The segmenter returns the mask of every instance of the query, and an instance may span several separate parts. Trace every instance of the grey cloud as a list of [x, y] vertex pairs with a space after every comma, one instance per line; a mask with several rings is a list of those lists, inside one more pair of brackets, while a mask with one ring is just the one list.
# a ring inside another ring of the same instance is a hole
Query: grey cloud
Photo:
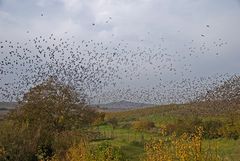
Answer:
[[[169, 49], [168, 53], [173, 54], [176, 50], [180, 51], [182, 55], [188, 54], [183, 48], [184, 44], [188, 43], [194, 40], [195, 46], [199, 48], [200, 43], [206, 42], [212, 49], [215, 52], [220, 52], [220, 57], [216, 58], [212, 52], [201, 59], [191, 59], [188, 63], [193, 63], [193, 68], [200, 73], [205, 73], [209, 74], [224, 71], [237, 71], [240, 67], [235, 65], [240, 58], [239, 38], [235, 35], [240, 35], [239, 24], [240, 13], [239, 0], [203, 0], [199, 1], [191, 0], [113, 0], [52, 0], [22, 0], [0, 1], [0, 37], [3, 39], [7, 38], [12, 39], [23, 39], [29, 36], [53, 33], [59, 35], [63, 35], [66, 30], [69, 34], [77, 36], [81, 39], [94, 39], [104, 41], [119, 41], [124, 40], [131, 43], [133, 46], [137, 46], [142, 39], [142, 45], [162, 44]], [[217, 51], [211, 46], [213, 42], [219, 39], [221, 38], [228, 42], [228, 46], [223, 49]], [[106, 24], [109, 17], [113, 18]], [[31, 31], [28, 36], [25, 31]], [[205, 25], [210, 25], [209, 29]], [[201, 37], [202, 33], [206, 37]]]

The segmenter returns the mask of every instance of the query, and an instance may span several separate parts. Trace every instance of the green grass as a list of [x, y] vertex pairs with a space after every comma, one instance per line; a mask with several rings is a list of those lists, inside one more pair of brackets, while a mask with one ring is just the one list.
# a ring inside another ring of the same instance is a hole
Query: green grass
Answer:
[[140, 142], [142, 142], [142, 136], [144, 136], [144, 139], [148, 140], [150, 139], [152, 135], [148, 133], [144, 132], [138, 132], [131, 129], [127, 129], [119, 128], [112, 130], [114, 129], [110, 126], [108, 125], [104, 125], [99, 127], [99, 132], [100, 130], [101, 134], [106, 135], [106, 139], [107, 138], [112, 136], [114, 138], [110, 140], [106, 140], [96, 141], [92, 143], [94, 144], [98, 144], [105, 141], [110, 143], [115, 146], [120, 147], [120, 148], [126, 157], [128, 161], [138, 161], [140, 157], [144, 152], [144, 144]]
[[[120, 147], [123, 152], [126, 156], [128, 160], [133, 161], [138, 161], [144, 153], [144, 142], [151, 140], [152, 138], [156, 138], [161, 137], [158, 130], [161, 125], [165, 125], [175, 123], [180, 119], [185, 120], [192, 119], [197, 117], [203, 121], [217, 120], [222, 121], [225, 125], [225, 123], [229, 122], [230, 117], [225, 115], [224, 113], [220, 114], [216, 114], [208, 113], [200, 114], [196, 112], [207, 110], [203, 107], [199, 107], [199, 109], [195, 107], [191, 107], [190, 105], [167, 105], [165, 106], [158, 106], [150, 108], [133, 110], [118, 112], [112, 112], [106, 113], [106, 121], [110, 118], [115, 118], [118, 120], [118, 124], [117, 128], [113, 129], [110, 125], [102, 125], [97, 128], [105, 138], [113, 138], [110, 140], [108, 140], [112, 145]], [[240, 139], [236, 140], [224, 138], [219, 139], [207, 140], [203, 140], [203, 149], [207, 150], [210, 145], [217, 150], [219, 155], [234, 161], [240, 161]], [[155, 131], [148, 131], [142, 132], [136, 131], [131, 128], [131, 123], [136, 120], [145, 120], [154, 122], [155, 126], [156, 126]], [[240, 119], [237, 118], [236, 124], [240, 125]], [[101, 140], [96, 143], [100, 143], [105, 140]]]
[[124, 154], [127, 160], [132, 161], [138, 161], [140, 160], [140, 156], [144, 153], [144, 146], [142, 145], [140, 145], [134, 142], [127, 142], [126, 140], [116, 139], [112, 139], [114, 140], [110, 140], [104, 141], [105, 140], [94, 142], [91, 143], [94, 144], [99, 144], [103, 142], [108, 142], [112, 144], [114, 146], [115, 146], [119, 147]]
[[216, 148], [216, 149], [220, 155], [225, 157], [231, 160], [238, 161], [240, 160], [240, 140], [226, 139], [215, 139], [211, 140], [204, 140], [204, 146], [203, 144], [204, 149], [208, 149], [208, 148], [210, 144], [212, 148]]
[[[122, 150], [126, 157], [129, 161], [139, 161], [141, 157], [144, 153], [144, 144], [142, 138], [142, 136], [144, 136], [144, 140], [147, 141], [153, 138], [159, 137], [160, 135], [150, 132], [138, 132], [130, 128], [117, 128], [113, 130], [113, 128], [109, 125], [103, 125], [98, 128], [101, 133], [102, 134], [107, 135], [104, 137], [112, 137], [112, 139], [108, 140], [102, 140], [93, 142], [93, 144], [97, 144], [106, 141], [110, 143], [115, 146], [118, 146]], [[240, 140], [224, 139], [215, 139], [211, 140], [204, 140], [203, 144], [203, 148], [206, 150], [210, 144], [212, 148], [216, 148], [216, 149], [220, 155], [225, 157], [231, 160], [236, 161], [240, 158]], [[161, 120], [165, 120], [164, 121], [169, 119], [167, 116], [166, 118]]]
[[99, 130], [101, 133], [101, 134], [106, 136], [107, 137], [111, 137], [115, 138], [113, 140], [121, 141], [125, 142], [124, 141], [132, 142], [130, 141], [141, 141], [143, 136], [145, 140], [148, 140], [152, 138], [150, 137], [155, 137], [155, 135], [150, 133], [151, 132], [142, 132], [136, 131], [132, 129], [120, 128], [113, 129], [111, 126], [107, 125], [102, 125], [104, 126], [99, 126]]
[[236, 159], [240, 160], [240, 140], [237, 141], [233, 144], [235, 144], [233, 152], [231, 155], [234, 160], [238, 160]]
[[121, 149], [126, 156], [127, 159], [133, 161], [139, 161], [144, 152], [144, 147], [140, 145], [136, 145], [132, 143], [129, 143], [121, 147]]

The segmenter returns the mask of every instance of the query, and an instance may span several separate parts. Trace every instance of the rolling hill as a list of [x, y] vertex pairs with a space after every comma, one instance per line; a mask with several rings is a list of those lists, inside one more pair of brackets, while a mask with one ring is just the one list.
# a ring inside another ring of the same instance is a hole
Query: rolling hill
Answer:
[[134, 102], [123, 100], [118, 102], [113, 102], [105, 104], [99, 104], [98, 106], [102, 108], [112, 109], [115, 110], [119, 109], [120, 110], [132, 109], [136, 109], [145, 107], [149, 107], [154, 106], [153, 104], [149, 104], [141, 103]]

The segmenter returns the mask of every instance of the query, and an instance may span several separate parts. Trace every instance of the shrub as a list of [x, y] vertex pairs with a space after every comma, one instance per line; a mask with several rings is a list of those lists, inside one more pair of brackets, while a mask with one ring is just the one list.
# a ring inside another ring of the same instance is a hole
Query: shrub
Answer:
[[202, 160], [213, 161], [223, 161], [224, 159], [219, 156], [216, 149], [209, 149], [206, 151], [202, 150], [203, 128], [200, 127], [196, 129], [195, 133], [191, 135], [186, 133], [182, 134], [179, 138], [175, 135], [173, 135], [169, 137], [164, 137], [156, 140], [152, 140], [145, 144], [145, 158], [142, 160], [149, 161], [173, 161], [177, 160], [182, 161], [198, 161]]
[[240, 134], [240, 130], [238, 126], [225, 125], [225, 126], [220, 129], [220, 133], [225, 137], [231, 139], [237, 140], [239, 138]]
[[[204, 138], [209, 139], [215, 139], [224, 136], [223, 133], [224, 130], [221, 128], [223, 128], [224, 124], [222, 121], [216, 120], [203, 121], [197, 117], [192, 119], [190, 118], [182, 120], [178, 120], [175, 124], [168, 124], [165, 126], [166, 134], [169, 135], [173, 134], [174, 133], [178, 136], [179, 136], [185, 133], [192, 134], [195, 132], [193, 127], [199, 127], [199, 126], [203, 127], [203, 132], [204, 130], [203, 136]], [[228, 136], [228, 135], [225, 128], [225, 137], [226, 136]], [[232, 130], [232, 132], [236, 134], [237, 133]], [[222, 132], [221, 130], [222, 129]]]
[[224, 127], [223, 126], [223, 123], [221, 121], [215, 120], [211, 120], [209, 121], [205, 121], [203, 125], [204, 131], [204, 137], [209, 139], [213, 139], [221, 137], [220, 128]]
[[42, 161], [49, 160], [53, 155], [53, 149], [51, 144], [42, 144], [44, 145], [39, 145], [37, 149], [37, 154], [35, 154], [38, 160]]
[[3, 160], [1, 161], [6, 160], [7, 160], [6, 152], [3, 146], [2, 148], [0, 145], [0, 160]]
[[114, 117], [113, 117], [111, 118], [106, 121], [108, 125], [109, 124], [110, 124], [114, 130], [118, 125], [118, 120]]
[[197, 127], [202, 126], [202, 120], [196, 117], [192, 118], [187, 118], [183, 120], [182, 119], [178, 119], [176, 123], [167, 124], [165, 127], [165, 131], [167, 135], [170, 135], [174, 133], [175, 134], [178, 136], [179, 136], [185, 133], [192, 134], [195, 132], [194, 127]]
[[91, 149], [91, 161], [125, 161], [125, 157], [121, 151], [120, 148], [112, 146], [111, 144], [105, 142]]
[[177, 131], [178, 127], [176, 124], [168, 124], [164, 127], [166, 128], [164, 129], [166, 133], [166, 135], [170, 135]]
[[91, 146], [86, 142], [83, 141], [79, 143], [74, 145], [68, 149], [64, 157], [62, 157], [58, 155], [56, 155], [51, 159], [48, 161], [65, 161], [63, 160], [72, 161], [125, 161], [125, 158], [123, 154], [120, 150], [119, 148], [115, 147], [110, 144], [106, 143], [105, 142], [98, 145]]
[[16, 123], [12, 121], [8, 121], [4, 120], [6, 121], [1, 121], [0, 134], [0, 146], [4, 153], [2, 153], [1, 160], [15, 161], [18, 160], [36, 160], [36, 155], [35, 157], [37, 147], [37, 143], [39, 139], [39, 136], [37, 131], [33, 133], [33, 131], [27, 131], [27, 126], [23, 124], [24, 125], [14, 124]]
[[138, 131], [142, 131], [149, 130], [155, 127], [155, 126], [154, 122], [142, 120], [138, 120], [140, 121], [134, 121], [132, 124], [132, 128]]
[[98, 113], [96, 113], [96, 117], [94, 121], [93, 120], [93, 125], [96, 126], [103, 125], [105, 122], [104, 123], [105, 113], [101, 112]]
[[66, 154], [66, 160], [69, 161], [88, 161], [88, 160], [90, 161], [91, 154], [90, 153], [88, 145], [84, 142], [82, 142], [69, 148]]
[[63, 154], [57, 153], [52, 156], [52, 157], [47, 159], [46, 161], [77, 161], [90, 161], [90, 156], [91, 156], [89, 148], [89, 145], [83, 139], [80, 143], [74, 144], [66, 150]]

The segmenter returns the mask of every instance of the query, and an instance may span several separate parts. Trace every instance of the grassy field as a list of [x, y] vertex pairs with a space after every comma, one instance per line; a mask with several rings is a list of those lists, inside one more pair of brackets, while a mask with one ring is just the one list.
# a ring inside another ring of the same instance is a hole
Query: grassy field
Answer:
[[[172, 104], [125, 111], [118, 111], [114, 112], [106, 111], [96, 112], [93, 116], [93, 111], [89, 111], [87, 117], [84, 117], [81, 121], [92, 116], [92, 121], [86, 126], [75, 128], [76, 124], [71, 128], [58, 132], [49, 133], [49, 130], [45, 131], [51, 137], [53, 144], [49, 147], [43, 146], [39, 152], [39, 148], [32, 155], [40, 158], [49, 157], [45, 154], [48, 148], [55, 150], [55, 159], [50, 153], [51, 161], [63, 161], [67, 160], [78, 161], [108, 161], [112, 160], [117, 161], [163, 161], [168, 160], [175, 161], [186, 161], [190, 160], [199, 161], [205, 160], [208, 161], [240, 161], [240, 116], [237, 110], [232, 112], [226, 108], [222, 108], [213, 110], [207, 106], [202, 104], [194, 105], [188, 104], [176, 105]], [[27, 147], [31, 147], [33, 142], [32, 137], [39, 135], [39, 130], [37, 131], [38, 126], [32, 125], [35, 128], [29, 134], [29, 125], [24, 122], [15, 126], [14, 120], [3, 120], [0, 125], [1, 126], [0, 145], [0, 161], [2, 156], [3, 160], [8, 160], [6, 156], [10, 154], [15, 157], [15, 150], [22, 149], [22, 141], [28, 140], [30, 143], [23, 146]], [[24, 151], [20, 156], [16, 156], [16, 158], [23, 158], [28, 157]], [[60, 125], [65, 120], [61, 117], [57, 121]], [[43, 133], [43, 138], [38, 138], [46, 141], [47, 135]], [[160, 159], [157, 157], [165, 156], [171, 159]], [[202, 129], [201, 134], [197, 134], [199, 129]], [[30, 113], [29, 117], [36, 118]], [[211, 159], [202, 158], [211, 156]], [[201, 159], [195, 158], [201, 155]], [[56, 125], [52, 123], [50, 127]], [[62, 130], [62, 125], [58, 128]], [[182, 157], [192, 157], [190, 158], [181, 158]], [[39, 124], [43, 125], [41, 120]], [[83, 145], [85, 141], [87, 146]], [[39, 111], [35, 114], [39, 115]], [[87, 124], [83, 121], [83, 125]], [[200, 147], [200, 151], [195, 151], [199, 149]], [[81, 156], [86, 158], [79, 158]], [[14, 157], [12, 160], [16, 160]]]
[[[142, 142], [142, 136], [144, 136], [144, 140], [147, 141], [153, 138], [159, 137], [155, 134], [144, 132], [137, 132], [133, 130], [129, 129], [118, 128], [113, 130], [111, 126], [101, 126], [100, 129], [101, 133], [107, 137], [112, 138], [108, 140], [101, 140], [92, 142], [92, 144], [98, 144], [102, 142], [108, 142], [115, 146], [116, 146], [120, 147], [128, 159], [132, 161], [139, 161], [144, 152], [144, 145]], [[229, 160], [238, 161], [240, 160], [240, 140], [236, 140], [221, 138], [222, 139], [204, 140], [204, 145], [203, 145], [206, 150], [209, 146], [213, 146], [218, 147], [218, 152], [221, 156], [229, 158]]]
[[[218, 121], [227, 122], [230, 118], [222, 112], [220, 114], [217, 112], [212, 115], [208, 110], [201, 107], [198, 109], [189, 105], [168, 105], [166, 106], [158, 106], [150, 108], [117, 112], [107, 112], [105, 118], [107, 120], [116, 119], [115, 127], [110, 123], [94, 127], [94, 129], [102, 134], [103, 138], [109, 138], [107, 139], [100, 139], [92, 142], [92, 144], [98, 144], [104, 142], [108, 142], [115, 146], [120, 147], [128, 159], [128, 160], [137, 161], [141, 159], [144, 153], [144, 143], [157, 138], [164, 137], [160, 135], [161, 127], [169, 124], [173, 124], [180, 120], [191, 120], [196, 117], [204, 121]], [[203, 144], [203, 149], [206, 150], [210, 147], [212, 147], [216, 150], [219, 155], [228, 160], [239, 161], [240, 159], [240, 139], [223, 138], [219, 138], [209, 139], [204, 139]], [[155, 127], [150, 129], [141, 130], [137, 130], [132, 127], [133, 122], [137, 120], [142, 120], [152, 122], [154, 123]], [[235, 124], [240, 127], [239, 117], [235, 117]]]

